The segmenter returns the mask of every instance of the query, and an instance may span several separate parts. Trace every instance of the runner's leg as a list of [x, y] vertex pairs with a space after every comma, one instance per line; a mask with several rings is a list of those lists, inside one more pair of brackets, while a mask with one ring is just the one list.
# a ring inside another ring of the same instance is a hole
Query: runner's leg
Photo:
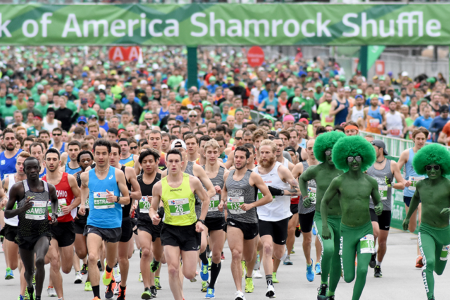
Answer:
[[[239, 228], [228, 226], [227, 231], [228, 242], [232, 257], [231, 265], [231, 269], [234, 282], [235, 282], [236, 290], [242, 292], [242, 272], [241, 261], [243, 258], [244, 239], [243, 232]], [[252, 250], [255, 252], [255, 249]], [[254, 255], [254, 253], [251, 254]]]
[[[170, 289], [171, 289], [173, 296], [175, 300], [183, 300], [182, 292], [182, 288], [180, 278], [180, 251], [179, 247], [169, 246], [164, 246], [164, 250], [165, 256], [167, 260], [169, 280]], [[193, 259], [195, 266], [196, 258]], [[194, 251], [195, 255], [198, 251]], [[183, 259], [183, 264], [185, 263]], [[195, 270], [194, 273], [195, 276]]]
[[[424, 266], [422, 270], [422, 275], [428, 299], [433, 299], [434, 293], [434, 279], [433, 272], [436, 266], [437, 257], [440, 257], [440, 254], [442, 247], [437, 247], [433, 238], [429, 234], [425, 233], [419, 232], [418, 236], [418, 240], [421, 252], [423, 259], [422, 259]], [[438, 253], [438, 256], [435, 255]]]
[[150, 288], [151, 284], [150, 279], [151, 272], [150, 271], [150, 264], [152, 256], [153, 256], [152, 251], [152, 237], [148, 232], [140, 230], [138, 230], [138, 235], [140, 240], [140, 244], [142, 251], [142, 255], [140, 261], [140, 270], [142, 274], [142, 279], [144, 284], [144, 288]]
[[36, 255], [36, 259], [35, 263], [36, 269], [36, 276], [35, 274], [36, 282], [36, 296], [41, 296], [45, 277], [45, 258], [47, 251], [48, 253], [49, 245], [49, 238], [46, 236], [42, 236], [37, 242], [34, 247], [34, 252]]

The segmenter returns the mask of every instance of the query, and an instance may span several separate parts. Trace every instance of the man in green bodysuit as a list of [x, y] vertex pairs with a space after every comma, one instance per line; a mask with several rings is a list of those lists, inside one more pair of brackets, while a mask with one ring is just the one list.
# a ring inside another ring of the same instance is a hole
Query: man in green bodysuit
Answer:
[[322, 238], [330, 239], [332, 235], [327, 225], [329, 214], [333, 213], [329, 206], [335, 197], [339, 199], [342, 216], [340, 227], [340, 244], [341, 264], [345, 282], [350, 283], [355, 279], [355, 253], [357, 257], [357, 273], [352, 300], [360, 299], [366, 280], [369, 263], [372, 255], [375, 251], [373, 231], [371, 222], [369, 206], [370, 198], [372, 197], [376, 214], [381, 215], [383, 207], [378, 189], [378, 184], [376, 180], [364, 173], [376, 160], [376, 155], [374, 149], [370, 143], [360, 136], [349, 136], [341, 139], [336, 143], [333, 149], [332, 159], [337, 169], [344, 171], [345, 173], [333, 179], [322, 200], [321, 206], [322, 226]]
[[422, 275], [427, 295], [427, 299], [434, 299], [434, 284], [433, 271], [440, 275], [444, 272], [448, 257], [447, 257], [450, 245], [450, 228], [449, 224], [450, 206], [450, 180], [444, 177], [444, 175], [450, 175], [450, 154], [444, 146], [437, 144], [430, 144], [425, 146], [417, 152], [413, 159], [413, 167], [417, 174], [422, 175], [426, 175], [429, 177], [417, 183], [416, 190], [412, 198], [409, 211], [403, 223], [403, 229], [408, 230], [411, 215], [422, 201], [422, 217], [418, 235], [418, 240], [421, 254], [423, 258], [423, 264]]
[[[318, 300], [325, 299], [334, 299], [334, 293], [340, 278], [341, 272], [341, 268], [339, 258], [339, 237], [341, 218], [341, 209], [337, 197], [335, 197], [335, 201], [331, 201], [328, 207], [330, 216], [328, 220], [328, 224], [331, 229], [332, 235], [332, 240], [324, 240], [322, 237], [322, 230], [321, 205], [322, 198], [331, 182], [335, 178], [343, 173], [336, 168], [332, 160], [332, 154], [335, 143], [341, 138], [345, 137], [344, 133], [337, 131], [332, 131], [318, 136], [313, 147], [315, 158], [322, 163], [318, 165], [309, 167], [299, 178], [299, 183], [302, 195], [308, 195], [303, 201], [303, 205], [308, 209], [314, 201], [316, 209], [314, 217], [314, 221], [322, 247], [321, 268], [322, 266], [321, 281], [318, 296]], [[316, 191], [308, 191], [307, 183], [312, 180], [316, 180]], [[329, 290], [327, 292], [329, 276]]]

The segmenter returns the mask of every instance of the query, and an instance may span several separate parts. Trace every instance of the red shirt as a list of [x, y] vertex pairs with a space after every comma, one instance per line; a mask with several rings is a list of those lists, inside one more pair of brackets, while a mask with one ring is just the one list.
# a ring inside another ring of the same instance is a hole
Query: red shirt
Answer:
[[[73, 201], [74, 197], [72, 190], [68, 181], [68, 173], [64, 172], [63, 173], [62, 178], [60, 182], [56, 185], [55, 185], [57, 197], [58, 197], [58, 206], [63, 202], [65, 201], [66, 205], [70, 205]], [[57, 218], [57, 221], [62, 223], [74, 221], [72, 216], [71, 213], [66, 214], [68, 215], [61, 216]], [[45, 174], [42, 180], [47, 182], [47, 179]], [[48, 217], [51, 221], [51, 217], [50, 213]]]

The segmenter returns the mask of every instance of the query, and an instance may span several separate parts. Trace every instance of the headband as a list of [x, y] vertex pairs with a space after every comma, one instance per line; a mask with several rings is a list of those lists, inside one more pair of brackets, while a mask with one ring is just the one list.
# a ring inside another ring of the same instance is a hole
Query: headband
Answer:
[[359, 131], [359, 128], [357, 126], [353, 125], [349, 125], [344, 128], [345, 132], [347, 130], [349, 130], [353, 129]]

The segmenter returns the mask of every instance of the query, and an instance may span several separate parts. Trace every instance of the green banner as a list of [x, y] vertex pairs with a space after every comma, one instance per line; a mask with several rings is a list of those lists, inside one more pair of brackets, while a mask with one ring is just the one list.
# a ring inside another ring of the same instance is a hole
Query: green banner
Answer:
[[[379, 57], [384, 50], [385, 48], [385, 46], [369, 46], [368, 49], [367, 68], [368, 71], [375, 63], [375, 62]], [[361, 62], [359, 61], [357, 69], [360, 70], [361, 70], [361, 66], [360, 64]]]
[[115, 5], [84, 4], [80, 5], [44, 5], [40, 4], [18, 5], [0, 5], [0, 44], [7, 45], [180, 45], [194, 46], [203, 45], [394, 45], [447, 45], [450, 38], [450, 27], [445, 25], [450, 4], [434, 4], [326, 4], [183, 4], [173, 5], [151, 4]]

